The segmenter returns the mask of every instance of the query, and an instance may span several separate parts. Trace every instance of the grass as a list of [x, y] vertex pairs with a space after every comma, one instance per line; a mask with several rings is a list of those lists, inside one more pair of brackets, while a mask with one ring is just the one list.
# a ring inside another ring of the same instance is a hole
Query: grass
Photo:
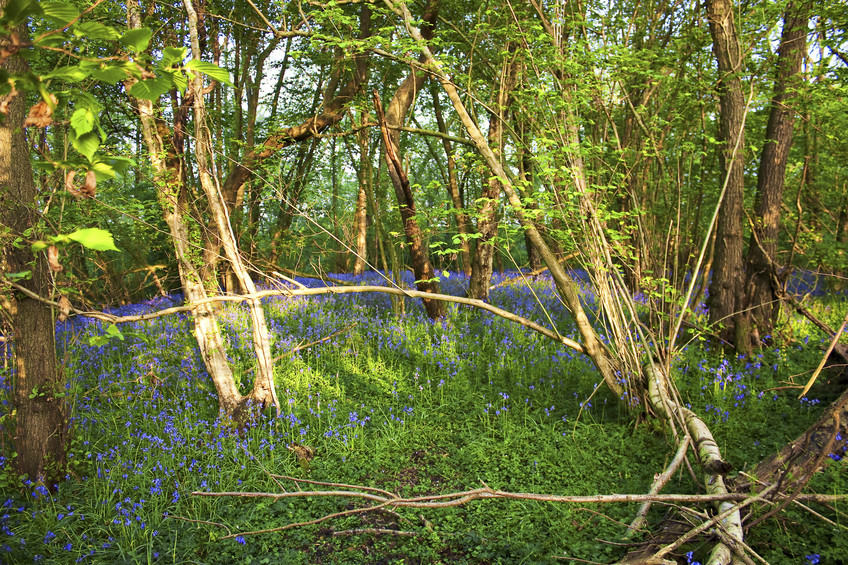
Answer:
[[[633, 505], [582, 507], [523, 501], [476, 501], [463, 507], [350, 516], [273, 534], [251, 535], [247, 532], [309, 520], [354, 506], [350, 499], [219, 499], [191, 496], [191, 491], [280, 491], [265, 471], [320, 481], [368, 485], [411, 497], [488, 486], [506, 490], [561, 494], [644, 493], [669, 459], [674, 443], [668, 431], [653, 421], [639, 426], [603, 388], [592, 396], [599, 379], [588, 360], [520, 327], [490, 315], [452, 305], [446, 320], [433, 324], [411, 300], [402, 319], [393, 319], [390, 298], [378, 295], [347, 295], [339, 297], [270, 300], [265, 303], [276, 356], [349, 327], [330, 341], [295, 353], [278, 362], [276, 377], [283, 410], [278, 417], [268, 414], [238, 438], [218, 422], [214, 389], [194, 346], [190, 323], [183, 315], [120, 327], [124, 338], [97, 342], [107, 329], [91, 319], [75, 319], [59, 326], [60, 348], [68, 353], [68, 401], [73, 424], [69, 474], [53, 493], [32, 484], [16, 487], [8, 453], [3, 453], [0, 561], [7, 563], [549, 563], [555, 555], [608, 563], [621, 557], [620, 537], [636, 509]], [[814, 329], [798, 327], [795, 335], [808, 334], [809, 341], [740, 361], [695, 344], [680, 356], [676, 371], [682, 395], [710, 424], [727, 459], [739, 470], [751, 465], [796, 436], [821, 414], [820, 403], [795, 400], [796, 391], [780, 388], [790, 376], [814, 369], [820, 347]], [[773, 563], [839, 562], [847, 547], [840, 529], [796, 509], [752, 534], [747, 542]], [[229, 354], [246, 393], [250, 385], [251, 351], [247, 316], [242, 308], [227, 305], [221, 313]], [[531, 293], [515, 285], [493, 290], [492, 303], [547, 325], [546, 317]], [[576, 337], [547, 280], [539, 279], [534, 289], [561, 333]], [[848, 493], [844, 461], [838, 461], [813, 480], [815, 489], [830, 493]], [[302, 466], [287, 447], [294, 442], [314, 447], [318, 456]], [[686, 474], [676, 477], [667, 492], [693, 492], [698, 488]], [[123, 314], [168, 306], [173, 298], [124, 307]], [[702, 560], [705, 548], [695, 545], [681, 549], [681, 562]], [[445, 291], [461, 295], [466, 280], [456, 275], [445, 281]], [[822, 300], [822, 314], [837, 317], [845, 302]], [[818, 510], [844, 525], [844, 504]], [[354, 532], [368, 528], [413, 532], [415, 537]], [[376, 275], [366, 275], [355, 282], [373, 285]]]

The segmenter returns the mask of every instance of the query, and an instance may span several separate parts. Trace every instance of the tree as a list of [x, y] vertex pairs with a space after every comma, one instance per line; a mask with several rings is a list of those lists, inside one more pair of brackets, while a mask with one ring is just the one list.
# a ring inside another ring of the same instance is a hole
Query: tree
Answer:
[[751, 319], [745, 325], [751, 329], [749, 333], [751, 343], [742, 348], [757, 347], [769, 336], [773, 336], [776, 321], [780, 311], [780, 301], [777, 288], [779, 275], [776, 268], [776, 263], [784, 182], [789, 151], [793, 141], [793, 126], [796, 113], [791, 102], [800, 84], [799, 77], [803, 59], [805, 55], [809, 5], [802, 1], [788, 4], [784, 15], [782, 35], [777, 57], [774, 93], [770, 104], [765, 143], [762, 150], [758, 172], [756, 200], [751, 234], [746, 261], [746, 278], [744, 302], [746, 315]]
[[[16, 409], [14, 443], [18, 456], [14, 460], [15, 470], [33, 482], [51, 486], [63, 475], [68, 424], [63, 400], [64, 392], [62, 373], [56, 359], [55, 322], [52, 308], [33, 298], [14, 291], [2, 297], [4, 316], [10, 316], [13, 334], [15, 362], [14, 405]], [[13, 90], [2, 97], [3, 115], [0, 125], [0, 184], [0, 235], [3, 241], [0, 268], [8, 276], [16, 273], [20, 284], [38, 296], [52, 295], [51, 276], [47, 253], [59, 253], [55, 248], [33, 253], [29, 245], [40, 237], [39, 197], [34, 180], [25, 128], [32, 133], [35, 128], [49, 125], [54, 101], [42, 100], [34, 105], [27, 116], [27, 98], [26, 93]], [[29, 39], [26, 23], [21, 23], [12, 29], [10, 34], [0, 34], [0, 70], [5, 75], [24, 75], [28, 69], [27, 63], [17, 52]], [[0, 11], [7, 8], [10, 0], [0, 0]]]
[[713, 274], [709, 289], [710, 324], [720, 325], [719, 334], [724, 340], [742, 346], [743, 338], [736, 338], [744, 332], [744, 325], [740, 323], [741, 303], [744, 279], [743, 249], [744, 159], [744, 142], [745, 103], [740, 75], [742, 64], [742, 54], [734, 14], [734, 8], [731, 0], [708, 0], [706, 4], [710, 31], [713, 41], [713, 50], [718, 63], [719, 78], [716, 87], [719, 94], [719, 142], [723, 144], [721, 150], [721, 169], [724, 180], [716, 233], [715, 257], [713, 263]]
[[[384, 114], [379, 98], [375, 92], [375, 106], [382, 133], [387, 167], [397, 199], [405, 236], [409, 247], [410, 258], [418, 290], [424, 292], [439, 293], [438, 279], [435, 275], [416, 215], [415, 201], [409, 179], [403, 166], [400, 148], [400, 128], [417, 94], [421, 92], [427, 78], [424, 71], [414, 67], [397, 89]], [[425, 8], [422, 18], [426, 25], [422, 33], [424, 40], [432, 38], [439, 9], [439, 0], [429, 0]], [[429, 317], [434, 320], [444, 316], [445, 312], [444, 305], [439, 301], [424, 299], [424, 305]], [[423, 55], [418, 62], [424, 63]]]

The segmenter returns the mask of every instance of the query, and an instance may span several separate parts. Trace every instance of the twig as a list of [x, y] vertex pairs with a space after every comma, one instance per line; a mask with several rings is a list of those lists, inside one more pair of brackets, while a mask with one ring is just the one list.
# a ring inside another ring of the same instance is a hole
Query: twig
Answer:
[[830, 355], [836, 346], [841, 335], [843, 334], [848, 323], [848, 313], [846, 313], [840, 328], [833, 336], [832, 340], [822, 358], [818, 366], [808, 381], [799, 397], [799, 398], [804, 397], [816, 380], [824, 367]]
[[761, 492], [752, 496], [746, 498], [738, 504], [734, 505], [705, 522], [687, 532], [672, 543], [667, 545], [655, 553], [650, 560], [658, 560], [662, 558], [678, 548], [688, 541], [709, 528], [735, 513], [737, 513], [743, 508], [755, 502], [763, 499], [763, 497], [776, 487], [777, 483], [769, 486]]
[[393, 535], [403, 537], [417, 537], [421, 534], [417, 532], [394, 530], [383, 528], [364, 528], [362, 529], [358, 529], [338, 531], [333, 532], [331, 536], [336, 537], [346, 535], [374, 534], [381, 535]]
[[312, 480], [281, 475], [272, 475], [273, 477], [292, 481], [298, 483], [302, 483], [339, 488], [354, 489], [380, 493], [389, 498], [399, 498], [396, 494], [377, 488], [358, 485], [351, 485], [339, 483], [331, 483]]
[[176, 519], [188, 522], [194, 523], [198, 523], [210, 525], [217, 526], [224, 528], [227, 532], [228, 536], [231, 535], [231, 531], [225, 524], [202, 520], [192, 519], [174, 515], [168, 514], [163, 514], [163, 517], [166, 518]]
[[[648, 494], [657, 494], [666, 485], [683, 461], [687, 452], [690, 441], [690, 436], [686, 435], [681, 443], [672, 461], [664, 472], [656, 476]], [[629, 540], [637, 531], [642, 529], [647, 520], [647, 515], [651, 506], [651, 502], [645, 502], [640, 507], [635, 517], [629, 526], [624, 538]]]

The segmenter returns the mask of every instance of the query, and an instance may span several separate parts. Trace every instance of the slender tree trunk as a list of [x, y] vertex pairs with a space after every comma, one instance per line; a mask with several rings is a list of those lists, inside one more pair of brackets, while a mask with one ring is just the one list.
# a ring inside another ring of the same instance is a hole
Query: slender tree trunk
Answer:
[[717, 232], [713, 268], [713, 275], [709, 290], [710, 323], [720, 325], [719, 335], [726, 341], [736, 343], [735, 334], [744, 332], [744, 325], [740, 310], [741, 299], [744, 295], [743, 232], [744, 173], [744, 119], [745, 105], [740, 77], [742, 58], [735, 22], [732, 0], [707, 0], [707, 11], [714, 52], [718, 62], [719, 82], [717, 88], [720, 100], [719, 139], [723, 144], [721, 155], [721, 170], [727, 183], [716, 227]]
[[[359, 157], [359, 166], [357, 171], [359, 183], [354, 218], [356, 241], [356, 255], [353, 270], [353, 275], [360, 275], [365, 271], [367, 260], [367, 197], [370, 189], [368, 185], [372, 182], [371, 171], [371, 158], [368, 128], [362, 127], [358, 133]], [[363, 112], [361, 116], [363, 125], [367, 120], [367, 114]]]
[[[439, 285], [422, 237], [421, 229], [417, 222], [415, 204], [409, 181], [398, 154], [399, 146], [390, 133], [388, 120], [385, 116], [376, 91], [374, 97], [375, 107], [380, 125], [385, 148], [385, 156], [388, 172], [397, 197], [406, 240], [408, 245], [410, 258], [416, 282], [416, 287], [420, 292], [440, 293]], [[444, 316], [445, 308], [441, 301], [422, 299], [429, 318], [436, 320]], [[403, 84], [398, 92], [404, 89]]]
[[[439, 293], [439, 286], [416, 217], [414, 198], [409, 181], [402, 165], [400, 150], [400, 127], [416, 96], [421, 90], [427, 78], [425, 73], [414, 69], [396, 91], [384, 115], [378, 95], [374, 92], [374, 101], [385, 147], [385, 156], [389, 174], [396, 193], [418, 291]], [[423, 32], [425, 40], [432, 38], [432, 27], [437, 19], [439, 0], [429, 0], [422, 18], [426, 26]], [[424, 299], [423, 303], [430, 318], [437, 319], [445, 316], [445, 305], [440, 301]], [[424, 63], [422, 55], [420, 62]]]
[[[181, 281], [187, 303], [194, 303], [209, 298], [199, 270], [202, 259], [197, 231], [191, 228], [191, 217], [181, 160], [178, 155], [170, 132], [164, 122], [157, 118], [154, 103], [148, 100], [134, 99], [132, 104], [138, 109], [143, 137], [154, 174], [158, 199], [173, 242]], [[233, 415], [243, 399], [236, 385], [227, 359], [224, 345], [213, 307], [209, 304], [200, 304], [192, 313], [194, 324], [194, 333], [206, 368], [216, 388], [221, 414]], [[130, 0], [127, 4], [128, 27], [135, 30], [141, 28], [141, 15], [137, 0]]]
[[806, 39], [808, 23], [808, 6], [805, 1], [789, 4], [785, 13], [781, 41], [778, 51], [777, 74], [770, 110], [765, 143], [760, 160], [753, 226], [746, 263], [748, 300], [748, 311], [752, 321], [751, 337], [753, 346], [759, 346], [762, 340], [773, 334], [780, 307], [775, 286], [776, 276], [772, 267], [776, 258], [777, 242], [786, 166], [792, 141], [795, 112], [787, 102], [793, 97], [792, 90], [799, 75], [806, 50]]
[[[484, 186], [477, 215], [477, 229], [478, 235], [476, 249], [472, 262], [472, 271], [469, 283], [468, 297], [483, 300], [488, 300], [496, 248], [495, 243], [498, 227], [497, 210], [502, 190], [502, 183], [497, 177], [489, 175]], [[502, 161], [504, 152], [503, 127], [512, 91], [516, 85], [518, 64], [514, 61], [504, 63], [496, 102], [492, 105], [495, 112], [490, 113], [488, 138], [489, 144], [496, 158]], [[509, 46], [508, 52], [513, 52], [515, 47]]]
[[[58, 393], [64, 393], [61, 370], [57, 366], [55, 347], [55, 321], [50, 307], [29, 297], [3, 294], [0, 298], [0, 305], [11, 317], [14, 347], [13, 400], [15, 411], [14, 447], [17, 454], [13, 461], [15, 472], [36, 483], [46, 484], [49, 488], [63, 476], [68, 426], [64, 404]], [[49, 269], [43, 252], [34, 257], [27, 242], [38, 237], [37, 232], [27, 236], [25, 231], [38, 228], [38, 197], [32, 170], [28, 145], [23, 128], [27, 107], [25, 95], [19, 94], [9, 102], [7, 115], [0, 119], [0, 180], [0, 231], [9, 231], [10, 238], [23, 237], [24, 243], [3, 242], [0, 271], [7, 273], [31, 272], [31, 276], [20, 283], [42, 297], [50, 294], [51, 284]], [[27, 72], [28, 66], [24, 59], [16, 54], [0, 59], [0, 69], [18, 75]], [[24, 25], [14, 31], [25, 44], [29, 33]], [[0, 49], [8, 42], [8, 36], [0, 34]], [[0, 0], [0, 11], [5, 8], [7, 0]]]
[[[442, 141], [447, 160], [448, 184], [446, 188], [453, 204], [458, 233], [460, 238], [462, 270], [467, 276], [471, 276], [471, 248], [468, 236], [469, 230], [469, 219], [460, 193], [458, 179], [456, 172], [456, 160], [450, 139], [443, 137]], [[433, 99], [433, 107], [439, 131], [444, 134], [448, 134], [439, 99], [437, 83], [431, 82], [431, 95]]]
[[[209, 203], [210, 213], [219, 231], [225, 255], [237, 279], [239, 286], [251, 295], [257, 291], [240, 254], [236, 237], [228, 214], [226, 202], [217, 180], [213, 178], [210, 158], [212, 154], [212, 147], [209, 129], [206, 124], [205, 106], [203, 96], [203, 76], [198, 73], [191, 84], [194, 91], [195, 155], [200, 181]], [[243, 409], [264, 408], [272, 405], [279, 411], [280, 406], [276, 395], [273, 370], [273, 359], [270, 348], [270, 338], [262, 305], [260, 299], [253, 299], [246, 302], [250, 313], [254, 351], [257, 363], [253, 388], [247, 399], [247, 406], [241, 405], [232, 416], [239, 424], [245, 415], [238, 412]], [[202, 55], [199, 45], [197, 26], [197, 15], [190, 0], [183, 0], [187, 14], [193, 55], [198, 61]]]

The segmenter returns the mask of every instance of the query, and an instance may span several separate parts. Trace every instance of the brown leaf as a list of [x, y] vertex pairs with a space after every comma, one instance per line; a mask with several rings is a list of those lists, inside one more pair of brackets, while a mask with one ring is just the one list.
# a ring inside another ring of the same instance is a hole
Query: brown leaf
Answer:
[[61, 321], [65, 321], [70, 313], [71, 308], [71, 304], [68, 298], [62, 295], [58, 302], [59, 311], [58, 320]]
[[42, 100], [31, 107], [28, 115], [23, 126], [30, 127], [43, 128], [49, 126], [52, 122], [52, 116], [53, 110], [46, 102]]
[[71, 170], [66, 172], [64, 185], [66, 190], [73, 196], [78, 198], [82, 196], [82, 193], [75, 187], [74, 183], [75, 171]]
[[96, 194], [96, 176], [94, 171], [91, 170], [86, 173], [85, 183], [81, 192], [83, 196], [90, 198], [94, 198]]
[[50, 269], [55, 273], [61, 272], [63, 268], [59, 261], [59, 249], [55, 246], [49, 246], [47, 249], [47, 257]]
[[14, 99], [19, 93], [13, 86], [11, 92], [0, 99], [0, 114], [6, 115], [10, 112], [9, 106]]
[[13, 32], [7, 37], [7, 43], [0, 48], [0, 61], [4, 60], [9, 57], [19, 52], [22, 47], [22, 43], [17, 33]]

